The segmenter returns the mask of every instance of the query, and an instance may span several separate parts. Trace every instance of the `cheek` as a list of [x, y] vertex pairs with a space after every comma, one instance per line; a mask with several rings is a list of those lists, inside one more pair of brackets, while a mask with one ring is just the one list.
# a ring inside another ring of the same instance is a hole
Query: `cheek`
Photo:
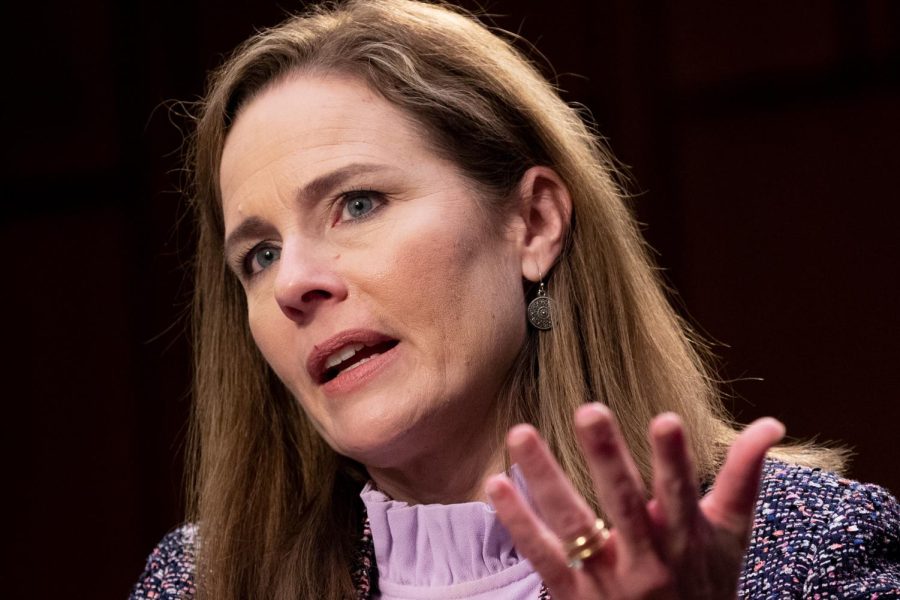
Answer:
[[[382, 305], [392, 314], [402, 316], [405, 323], [428, 335], [456, 341], [460, 352], [464, 346], [483, 345], [487, 336], [499, 343], [512, 343], [521, 336], [519, 324], [524, 321], [519, 309], [522, 302], [521, 277], [517, 261], [509, 243], [474, 230], [464, 221], [445, 220], [431, 228], [419, 228], [409, 236], [396, 237], [395, 251], [388, 253], [383, 277], [379, 286], [384, 293]], [[453, 348], [436, 347], [443, 353], [454, 352]]]
[[290, 337], [283, 335], [285, 330], [283, 313], [275, 302], [259, 302], [256, 298], [248, 297], [248, 323], [253, 340], [267, 362], [284, 382], [286, 374], [285, 369], [291, 358]]
[[428, 318], [436, 323], [456, 312], [460, 298], [463, 294], [464, 274], [471, 260], [471, 251], [467, 242], [436, 227], [419, 229], [396, 240], [391, 251], [385, 254], [384, 276], [379, 286], [385, 293], [388, 307], [406, 310], [415, 306], [415, 313], [421, 318]]

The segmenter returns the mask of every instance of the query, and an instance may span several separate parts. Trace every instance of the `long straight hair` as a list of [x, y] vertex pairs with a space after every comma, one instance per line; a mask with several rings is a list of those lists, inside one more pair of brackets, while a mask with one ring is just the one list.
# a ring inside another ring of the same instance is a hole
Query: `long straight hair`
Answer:
[[[329, 449], [257, 350], [249, 332], [243, 290], [224, 262], [219, 166], [226, 135], [243, 106], [268, 86], [299, 71], [355, 75], [416, 121], [435, 151], [455, 162], [482, 190], [485, 203], [499, 211], [529, 166], [548, 165], [560, 175], [572, 197], [573, 213], [564, 250], [547, 279], [555, 305], [554, 328], [548, 332], [531, 332], [506, 380], [500, 426], [529, 421], [542, 432], [566, 472], [586, 498], [592, 498], [589, 476], [572, 435], [572, 413], [579, 404], [594, 400], [606, 403], [615, 414], [645, 480], [650, 476], [650, 450], [645, 436], [650, 419], [662, 411], [676, 411], [684, 420], [701, 479], [712, 478], [736, 432], [724, 410], [701, 343], [673, 310], [618, 183], [614, 162], [578, 111], [566, 104], [537, 68], [507, 41], [471, 16], [451, 6], [403, 0], [358, 0], [309, 10], [249, 39], [211, 76], [191, 143], [192, 198], [199, 229], [194, 301], [195, 381], [190, 453], [189, 514], [201, 527], [197, 581], [202, 596], [222, 600], [245, 598], [341, 598], [354, 596], [350, 570], [360, 533], [362, 508], [358, 493], [366, 477], [364, 468]], [[779, 449], [781, 457], [832, 468], [840, 467], [840, 453], [808, 445]]]

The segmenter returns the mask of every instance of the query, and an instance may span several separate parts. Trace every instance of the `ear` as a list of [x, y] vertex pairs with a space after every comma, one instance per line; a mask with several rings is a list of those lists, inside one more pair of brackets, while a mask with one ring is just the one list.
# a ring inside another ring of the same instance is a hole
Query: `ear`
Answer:
[[537, 166], [529, 169], [525, 172], [518, 187], [519, 217], [524, 223], [524, 233], [520, 248], [522, 276], [535, 283], [542, 275], [546, 275], [561, 253], [565, 236], [569, 229], [572, 211], [572, 201], [566, 185], [555, 171], [549, 167]]

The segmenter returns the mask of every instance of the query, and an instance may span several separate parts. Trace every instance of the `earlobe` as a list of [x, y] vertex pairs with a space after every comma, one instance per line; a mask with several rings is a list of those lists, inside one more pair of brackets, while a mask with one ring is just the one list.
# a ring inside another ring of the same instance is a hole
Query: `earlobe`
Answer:
[[521, 264], [523, 278], [536, 282], [549, 273], [560, 254], [570, 225], [572, 210], [572, 201], [567, 186], [555, 171], [549, 167], [537, 166], [527, 170], [521, 180], [518, 190], [520, 206], [520, 215], [525, 225], [525, 233], [521, 248]]

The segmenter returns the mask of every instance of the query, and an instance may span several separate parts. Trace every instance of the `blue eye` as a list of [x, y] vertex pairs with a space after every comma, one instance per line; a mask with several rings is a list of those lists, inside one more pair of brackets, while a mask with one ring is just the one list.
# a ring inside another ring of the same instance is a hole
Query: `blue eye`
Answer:
[[341, 216], [341, 221], [361, 219], [365, 217], [378, 208], [383, 202], [378, 193], [366, 191], [348, 193], [345, 197], [344, 204]]
[[280, 258], [280, 249], [269, 246], [262, 246], [251, 251], [248, 257], [248, 271], [251, 273], [256, 273], [265, 269]]

